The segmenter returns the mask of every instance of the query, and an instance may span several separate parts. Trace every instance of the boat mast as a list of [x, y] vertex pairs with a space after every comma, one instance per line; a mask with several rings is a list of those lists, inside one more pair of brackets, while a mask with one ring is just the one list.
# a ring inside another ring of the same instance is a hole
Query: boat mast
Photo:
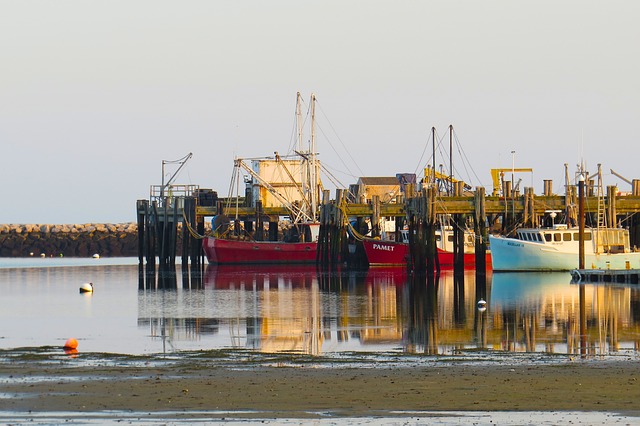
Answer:
[[[303, 147], [303, 125], [301, 108], [302, 98], [301, 93], [297, 91], [296, 110], [296, 117], [298, 129], [298, 152], [304, 152]], [[305, 167], [306, 162], [303, 157], [301, 161], [301, 165], [300, 170], [301, 176], [300, 176], [302, 187], [302, 193], [303, 197], [306, 197], [308, 192], [307, 175], [308, 172]]]
[[310, 197], [311, 203], [311, 216], [315, 221], [316, 216], [318, 193], [319, 184], [318, 179], [318, 174], [316, 166], [315, 136], [315, 108], [316, 98], [314, 92], [311, 95], [311, 128], [310, 151], [310, 181], [312, 185]]
[[432, 127], [432, 151], [433, 167], [432, 180], [431, 182], [434, 188], [436, 187], [436, 148], [435, 131], [435, 127]]
[[449, 186], [450, 190], [449, 195], [453, 195], [454, 194], [454, 190], [453, 185], [454, 187], [453, 178], [453, 163], [452, 156], [453, 158], [452, 151], [452, 140], [453, 126], [451, 125], [449, 126], [450, 140], [450, 152], [449, 150], [450, 156], [450, 171]]

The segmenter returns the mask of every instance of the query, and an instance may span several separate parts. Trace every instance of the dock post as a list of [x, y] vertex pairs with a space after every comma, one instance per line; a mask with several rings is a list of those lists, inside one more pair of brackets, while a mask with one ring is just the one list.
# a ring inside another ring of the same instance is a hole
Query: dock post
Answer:
[[256, 228], [254, 236], [255, 241], [264, 241], [264, 235], [263, 212], [263, 206], [261, 200], [256, 201], [255, 212], [256, 217], [255, 223], [256, 221]]
[[144, 267], [145, 245], [145, 222], [148, 211], [148, 200], [138, 200], [136, 208], [137, 212], [137, 225], [138, 247], [139, 282], [139, 289], [144, 291]]
[[426, 249], [426, 199], [423, 192], [416, 196], [407, 200], [407, 212], [409, 220], [409, 254], [411, 269], [417, 274], [425, 275], [426, 269], [427, 252]]
[[316, 258], [318, 264], [325, 267], [329, 264], [329, 255], [330, 251], [329, 242], [330, 209], [330, 192], [327, 190], [323, 190], [322, 199], [322, 204], [320, 214], [320, 225]]
[[146, 288], [149, 289], [153, 286], [155, 289], [156, 283], [156, 261], [158, 234], [159, 230], [158, 217], [157, 201], [153, 200], [146, 222], [147, 247], [146, 260]]
[[371, 199], [372, 203], [372, 212], [371, 225], [372, 223], [371, 236], [374, 238], [378, 238], [381, 236], [380, 221], [380, 199], [379, 195], [373, 195]]
[[474, 204], [475, 208], [474, 215], [475, 251], [476, 277], [476, 284], [480, 281], [486, 282], [486, 244], [487, 238], [485, 200], [485, 187], [476, 187], [474, 195]]
[[[335, 266], [339, 253], [338, 229], [338, 214], [337, 209], [335, 204], [329, 204], [329, 210], [328, 243], [328, 262], [329, 266]], [[340, 190], [338, 189], [336, 192], [336, 197], [337, 199]]]
[[195, 210], [195, 198], [191, 197], [185, 197], [184, 199], [182, 223], [182, 234], [181, 261], [182, 283], [182, 288], [189, 288], [189, 257], [190, 247], [193, 242], [188, 228], [190, 223], [191, 213], [194, 208]]
[[426, 244], [426, 271], [429, 277], [433, 277], [436, 266], [437, 268], [438, 275], [440, 271], [435, 235], [436, 223], [436, 188], [427, 188], [426, 191], [423, 191], [425, 202], [424, 216], [423, 221], [426, 226], [424, 227], [425, 235], [424, 240]]
[[607, 186], [607, 209], [608, 223], [610, 227], [617, 227], [617, 213], [616, 209], [617, 187], [615, 186]]
[[584, 209], [584, 193], [585, 179], [583, 175], [580, 175], [579, 179], [578, 192], [578, 218], [579, 234], [579, 269], [584, 269], [585, 265], [584, 233], [585, 226]]
[[[464, 254], [465, 240], [466, 216], [462, 214], [452, 214], [453, 234], [453, 251], [454, 273], [454, 284], [458, 281], [462, 281], [462, 285], [464, 285]], [[454, 188], [454, 196], [459, 197], [462, 195], [464, 182], [457, 182]], [[444, 239], [444, 235], [440, 236]]]
[[[191, 266], [191, 274], [192, 288], [202, 289], [204, 280], [203, 278], [205, 261], [204, 256], [204, 252], [202, 248], [202, 242], [200, 239], [194, 240], [198, 242], [192, 245], [193, 260]], [[196, 222], [196, 231], [198, 235], [205, 235], [205, 224], [204, 217], [196, 215], [195, 208], [192, 213], [192, 222]]]
[[335, 212], [334, 241], [335, 240], [334, 248], [335, 252], [333, 258], [333, 264], [335, 266], [346, 261], [348, 252], [348, 242], [346, 238], [346, 233], [345, 224], [348, 219], [344, 216], [342, 208], [345, 202], [345, 190], [341, 189], [336, 189]]

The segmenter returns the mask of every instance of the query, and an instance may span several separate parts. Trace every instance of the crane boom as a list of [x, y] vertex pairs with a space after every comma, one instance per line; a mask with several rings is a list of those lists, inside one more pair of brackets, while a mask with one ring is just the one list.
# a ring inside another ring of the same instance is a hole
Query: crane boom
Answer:
[[634, 186], [633, 185], [633, 183], [629, 180], [621, 175], [617, 173], [612, 169], [610, 169], [611, 174], [612, 174], [621, 179], [630, 185]]

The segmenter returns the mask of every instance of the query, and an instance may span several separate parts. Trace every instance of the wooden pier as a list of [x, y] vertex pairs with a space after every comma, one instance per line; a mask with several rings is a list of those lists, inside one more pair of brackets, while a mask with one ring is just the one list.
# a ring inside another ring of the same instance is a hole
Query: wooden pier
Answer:
[[640, 283], [640, 270], [638, 269], [610, 270], [606, 269], [576, 269], [571, 271], [572, 283], [577, 284], [617, 283], [618, 284], [634, 284], [636, 285]]
[[[348, 258], [347, 229], [349, 220], [361, 221], [370, 217], [372, 235], [380, 235], [379, 225], [381, 217], [393, 217], [405, 220], [409, 226], [411, 262], [408, 266], [414, 271], [432, 271], [438, 269], [435, 242], [436, 217], [448, 216], [458, 225], [473, 223], [476, 239], [476, 269], [483, 275], [488, 232], [513, 233], [518, 226], [539, 226], [551, 220], [548, 212], [563, 212], [568, 217], [577, 214], [578, 199], [577, 186], [568, 186], [565, 195], [552, 194], [552, 182], [544, 180], [544, 193], [536, 196], [532, 188], [524, 188], [523, 193], [511, 189], [509, 182], [505, 182], [504, 195], [485, 195], [485, 187], [477, 187], [472, 191], [466, 190], [462, 181], [451, 185], [447, 193], [435, 186], [426, 186], [418, 190], [416, 185], [407, 185], [403, 193], [385, 204], [376, 196], [366, 203], [349, 202], [346, 190], [337, 189], [333, 201], [328, 190], [323, 192], [320, 214], [321, 226], [317, 259], [320, 265], [327, 267], [345, 264]], [[291, 213], [286, 207], [251, 206], [248, 198], [220, 199], [212, 200], [203, 198], [198, 186], [179, 196], [175, 191], [160, 198], [137, 201], [139, 249], [139, 260], [142, 289], [155, 285], [153, 274], [157, 266], [160, 271], [175, 271], [177, 241], [181, 241], [182, 270], [203, 271], [204, 263], [200, 240], [205, 233], [205, 222], [216, 216], [224, 216], [260, 226], [264, 219], [276, 224], [282, 216], [287, 216]], [[634, 180], [632, 194], [620, 194], [616, 186], [609, 186], [603, 198], [596, 195], [593, 184], [588, 184], [583, 209], [591, 223], [597, 223], [598, 210], [606, 207], [607, 223], [622, 224], [630, 230], [631, 246], [640, 247], [640, 219], [636, 213], [640, 212], [640, 180]], [[178, 282], [175, 278], [165, 282], [158, 282], [158, 286], [176, 287]], [[454, 252], [462, 253], [459, 234], [454, 242]], [[462, 256], [458, 256], [456, 271], [463, 271]], [[271, 232], [266, 238], [273, 239], [278, 236]], [[189, 283], [183, 279], [183, 286], [194, 285]], [[178, 235], [179, 223], [183, 232]]]

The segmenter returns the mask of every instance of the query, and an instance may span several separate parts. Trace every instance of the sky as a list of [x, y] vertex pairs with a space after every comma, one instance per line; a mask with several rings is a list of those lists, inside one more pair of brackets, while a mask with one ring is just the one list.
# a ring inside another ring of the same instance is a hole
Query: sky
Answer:
[[[640, 122], [640, 3], [632, 1], [338, 1], [270, 0], [142, 1], [0, 0], [0, 96], [1, 196], [0, 223], [116, 223], [136, 221], [135, 200], [149, 198], [150, 186], [162, 183], [162, 162], [194, 153], [174, 181], [212, 189], [227, 196], [235, 157], [257, 157], [289, 152], [294, 137], [296, 92], [300, 92], [308, 106], [311, 93], [317, 95], [317, 149], [321, 162], [347, 187], [361, 176], [393, 176], [397, 173], [418, 173], [431, 161], [431, 128], [436, 127], [437, 163], [449, 163], [449, 125], [454, 128], [454, 174], [474, 186], [491, 187], [490, 168], [526, 167], [534, 172], [516, 176], [540, 195], [544, 179], [552, 179], [554, 193], [563, 193], [566, 162], [572, 175], [581, 161], [592, 174], [601, 163], [606, 184], [628, 191], [631, 186], [610, 172], [611, 168], [628, 179], [640, 178], [637, 156], [638, 126]], [[168, 166], [164, 171], [167, 178], [175, 170]]]

